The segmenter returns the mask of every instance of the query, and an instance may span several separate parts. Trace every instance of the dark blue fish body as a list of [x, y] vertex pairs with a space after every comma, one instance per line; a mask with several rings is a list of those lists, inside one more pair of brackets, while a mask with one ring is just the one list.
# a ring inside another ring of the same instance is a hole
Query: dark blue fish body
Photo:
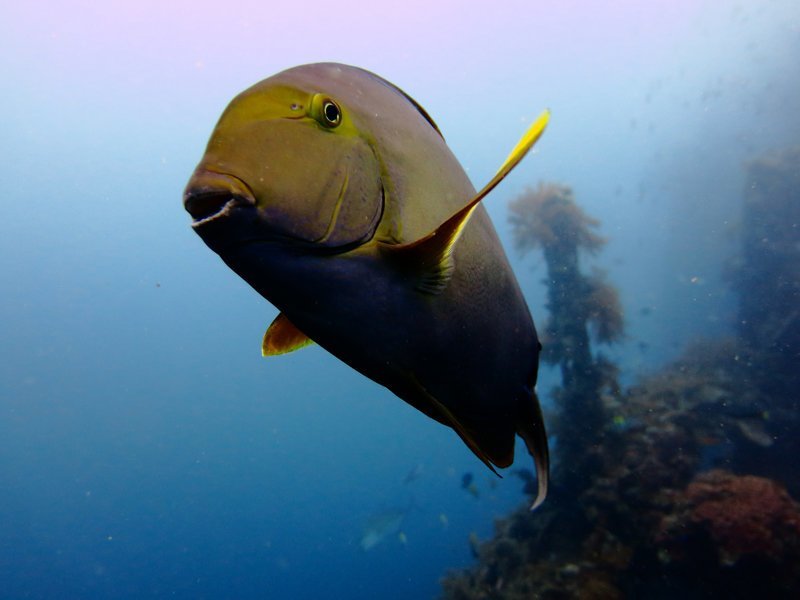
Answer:
[[540, 346], [530, 313], [486, 211], [479, 202], [525, 154], [544, 128], [546, 114], [532, 128], [488, 186], [477, 193], [427, 113], [398, 88], [369, 72], [341, 65], [323, 64], [295, 68], [268, 79], [239, 95], [225, 111], [186, 190], [183, 203], [195, 219], [194, 229], [225, 263], [282, 312], [264, 336], [264, 355], [281, 354], [313, 341], [432, 418], [452, 428], [487, 466], [507, 467], [513, 462], [515, 433], [522, 436], [536, 462], [540, 484], [537, 504], [545, 497], [547, 480], [547, 447], [543, 421], [534, 391]]

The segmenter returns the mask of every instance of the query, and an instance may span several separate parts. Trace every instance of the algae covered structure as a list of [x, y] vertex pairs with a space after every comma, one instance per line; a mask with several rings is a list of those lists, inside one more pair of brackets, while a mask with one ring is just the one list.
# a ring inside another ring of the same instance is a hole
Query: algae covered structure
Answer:
[[[577, 496], [563, 500], [555, 483], [554, 501], [532, 516], [522, 509], [496, 521], [495, 536], [487, 541], [468, 540], [477, 561], [471, 568], [450, 573], [442, 582], [445, 598], [753, 598], [796, 598], [800, 593], [800, 484], [795, 461], [800, 430], [797, 390], [798, 338], [797, 319], [800, 203], [800, 152], [791, 148], [748, 163], [738, 249], [724, 271], [739, 300], [737, 318], [729, 336], [690, 342], [680, 358], [626, 388], [581, 399], [585, 403], [598, 402], [594, 451], [587, 451], [571, 489]], [[559, 469], [565, 455], [582, 456], [570, 439], [560, 440], [562, 420], [569, 407], [558, 390], [554, 480], [559, 483]], [[596, 248], [599, 240], [579, 231], [575, 237]], [[594, 228], [590, 220], [573, 212], [573, 220]], [[550, 287], [548, 300], [558, 299]], [[551, 195], [567, 196], [564, 189]]]
[[554, 393], [558, 411], [554, 430], [559, 440], [559, 460], [561, 465], [556, 490], [564, 502], [575, 496], [589, 483], [585, 476], [591, 472], [590, 463], [600, 446], [602, 430], [606, 417], [600, 395], [616, 388], [616, 366], [592, 352], [591, 340], [606, 344], [620, 340], [624, 330], [622, 308], [616, 289], [606, 281], [604, 274], [597, 270], [590, 275], [584, 274], [580, 266], [580, 254], [597, 254], [606, 242], [596, 231], [600, 223], [585, 213], [576, 202], [572, 190], [567, 186], [551, 183], [542, 183], [535, 189], [528, 189], [510, 204], [510, 220], [517, 250], [523, 254], [541, 249], [547, 266], [547, 308], [549, 316], [543, 328], [543, 360], [560, 368], [562, 384]]

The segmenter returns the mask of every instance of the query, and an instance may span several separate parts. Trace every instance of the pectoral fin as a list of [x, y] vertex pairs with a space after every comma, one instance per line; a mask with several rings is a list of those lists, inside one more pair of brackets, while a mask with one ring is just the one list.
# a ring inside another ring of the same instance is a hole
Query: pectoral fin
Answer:
[[416, 241], [404, 244], [390, 244], [379, 241], [379, 248], [390, 260], [405, 270], [417, 273], [420, 278], [416, 288], [421, 291], [434, 294], [439, 293], [445, 288], [452, 275], [454, 267], [452, 257], [453, 249], [477, 206], [497, 185], [520, 162], [541, 136], [549, 120], [549, 111], [544, 111], [529, 128], [487, 185], [482, 188], [469, 203], [450, 217], [432, 232]]
[[289, 353], [313, 343], [314, 342], [298, 329], [283, 313], [279, 313], [267, 330], [264, 335], [262, 343], [262, 356], [271, 356]]

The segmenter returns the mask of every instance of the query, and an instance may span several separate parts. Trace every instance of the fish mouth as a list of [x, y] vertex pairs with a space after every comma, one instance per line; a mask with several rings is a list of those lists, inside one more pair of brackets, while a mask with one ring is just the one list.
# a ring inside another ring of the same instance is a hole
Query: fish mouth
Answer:
[[192, 228], [199, 228], [211, 222], [229, 215], [237, 208], [256, 207], [256, 201], [253, 193], [244, 181], [233, 175], [202, 169], [194, 173], [184, 193], [183, 200], [184, 207], [194, 220], [192, 224]]
[[259, 207], [254, 193], [247, 183], [235, 175], [218, 172], [203, 164], [194, 172], [183, 194], [183, 206], [193, 219], [191, 227], [204, 241], [218, 252], [223, 249], [261, 244], [276, 244], [305, 254], [330, 255], [347, 252], [371, 240], [382, 217], [385, 206], [385, 189], [380, 186], [380, 201], [373, 219], [374, 223], [360, 238], [338, 242], [331, 239], [344, 203], [350, 179], [349, 173], [345, 174], [329, 221], [324, 232], [314, 239], [307, 239], [285, 229], [285, 220]]

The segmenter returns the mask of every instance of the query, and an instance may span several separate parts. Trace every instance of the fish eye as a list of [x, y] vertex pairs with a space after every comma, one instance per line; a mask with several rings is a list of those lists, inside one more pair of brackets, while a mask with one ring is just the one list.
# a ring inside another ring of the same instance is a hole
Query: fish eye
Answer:
[[341, 121], [341, 111], [337, 104], [329, 99], [323, 102], [322, 109], [322, 114], [325, 120], [325, 124], [331, 127], [334, 127], [339, 125]]
[[338, 127], [342, 122], [343, 116], [341, 108], [335, 101], [325, 94], [317, 93], [311, 98], [308, 115], [315, 119], [320, 125], [330, 129]]

